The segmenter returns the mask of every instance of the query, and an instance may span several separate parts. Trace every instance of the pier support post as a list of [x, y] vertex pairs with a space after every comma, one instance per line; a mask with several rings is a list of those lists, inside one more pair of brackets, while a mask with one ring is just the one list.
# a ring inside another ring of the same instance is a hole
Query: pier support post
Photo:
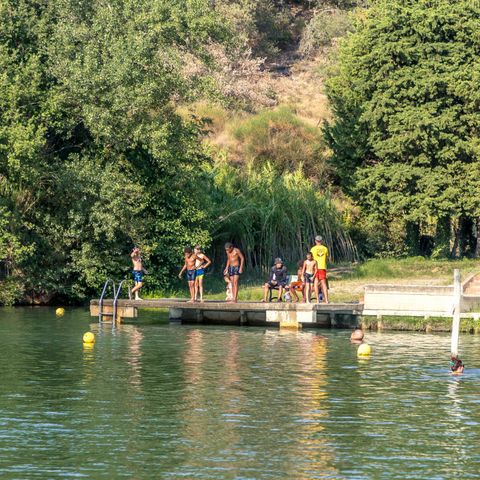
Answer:
[[458, 346], [459, 340], [460, 322], [461, 296], [462, 295], [461, 288], [461, 280], [460, 273], [459, 269], [454, 269], [454, 299], [452, 327], [451, 344], [451, 351], [452, 355], [458, 355]]
[[169, 311], [169, 321], [174, 322], [181, 322], [183, 311], [182, 309], [174, 308], [170, 308]]

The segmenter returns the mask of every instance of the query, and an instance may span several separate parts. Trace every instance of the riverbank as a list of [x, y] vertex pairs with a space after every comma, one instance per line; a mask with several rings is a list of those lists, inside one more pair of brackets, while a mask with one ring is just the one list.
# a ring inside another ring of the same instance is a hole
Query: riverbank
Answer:
[[[455, 260], [432, 260], [421, 257], [400, 259], [375, 259], [356, 265], [343, 265], [334, 267], [329, 270], [329, 286], [330, 300], [335, 303], [346, 302], [362, 302], [365, 284], [426, 285], [448, 285], [452, 283], [453, 268], [460, 269], [463, 280], [472, 274], [480, 273], [480, 261], [471, 259]], [[396, 317], [388, 316], [381, 319], [365, 316], [358, 320], [365, 330], [387, 330], [433, 332], [449, 332], [451, 328], [451, 318]], [[260, 301], [263, 296], [263, 279], [246, 275], [242, 280], [239, 296], [239, 301]], [[212, 275], [206, 277], [205, 300], [221, 300], [225, 299], [224, 282]], [[152, 292], [143, 298], [185, 298], [188, 294], [186, 287], [171, 291]], [[461, 326], [461, 331], [465, 333], [480, 333], [480, 322], [470, 319], [462, 319]]]
[[[365, 316], [359, 321], [363, 330], [374, 331], [410, 331], [430, 333], [451, 332], [452, 322], [452, 318], [448, 317], [433, 317], [426, 319], [422, 317], [407, 317], [383, 316], [380, 320], [375, 317]], [[460, 323], [460, 329], [461, 333], [480, 334], [480, 321], [469, 318], [463, 318]]]
[[[460, 269], [463, 280], [470, 274], [480, 273], [480, 260], [469, 259], [455, 260], [433, 260], [420, 257], [411, 257], [402, 259], [372, 259], [360, 264], [350, 265], [338, 265], [329, 269], [329, 294], [331, 302], [358, 302], [363, 300], [364, 287], [368, 284], [427, 285], [448, 285], [452, 283], [453, 269]], [[239, 294], [239, 301], [260, 301], [263, 297], [263, 285], [267, 278], [246, 274], [241, 279]], [[205, 280], [205, 300], [225, 300], [225, 284], [217, 272], [206, 275]], [[177, 288], [169, 290], [146, 291], [143, 297], [148, 298], [185, 298], [189, 296], [186, 281], [178, 284]], [[296, 274], [295, 268], [289, 268], [290, 274]], [[146, 285], [148, 289], [148, 279]]]

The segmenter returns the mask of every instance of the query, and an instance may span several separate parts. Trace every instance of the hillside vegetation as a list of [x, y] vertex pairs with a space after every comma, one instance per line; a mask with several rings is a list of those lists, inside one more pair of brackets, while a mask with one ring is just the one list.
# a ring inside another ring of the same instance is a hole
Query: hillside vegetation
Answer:
[[172, 288], [184, 245], [202, 243], [221, 268], [224, 241], [233, 241], [246, 252], [248, 272], [263, 272], [278, 254], [291, 262], [301, 259], [316, 233], [323, 233], [336, 263], [376, 256], [424, 255], [436, 257], [478, 256], [480, 250], [478, 143], [479, 7], [465, 0], [450, 5], [446, 0], [379, 1], [327, 0], [142, 0], [86, 1], [0, 0], [0, 303], [42, 303], [59, 300], [82, 301], [98, 291], [106, 276], [124, 277], [130, 269], [129, 251], [137, 244], [144, 252], [150, 290]]

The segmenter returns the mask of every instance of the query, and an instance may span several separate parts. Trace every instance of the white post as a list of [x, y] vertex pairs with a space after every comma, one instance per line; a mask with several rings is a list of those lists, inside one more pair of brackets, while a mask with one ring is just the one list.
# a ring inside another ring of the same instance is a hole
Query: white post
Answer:
[[459, 269], [454, 269], [454, 305], [452, 326], [451, 345], [451, 351], [452, 355], [458, 355], [459, 332], [460, 328], [460, 318], [461, 298], [462, 294], [461, 289], [461, 280], [460, 273]]

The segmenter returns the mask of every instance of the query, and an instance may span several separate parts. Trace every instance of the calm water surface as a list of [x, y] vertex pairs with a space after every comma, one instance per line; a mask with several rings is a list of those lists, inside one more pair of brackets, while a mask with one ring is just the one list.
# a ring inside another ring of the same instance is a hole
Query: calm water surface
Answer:
[[[0, 479], [66, 478], [129, 479], [452, 479], [480, 478], [480, 369], [480, 337], [461, 336], [461, 351], [467, 366], [467, 374], [460, 378], [448, 375], [449, 336], [443, 335], [387, 333], [367, 335], [375, 353], [370, 360], [357, 360], [355, 346], [350, 345], [347, 331], [307, 331], [284, 334], [275, 329], [249, 328], [196, 327], [162, 324], [154, 313], [141, 313], [136, 324], [123, 325], [116, 330], [91, 325], [87, 310], [73, 309], [57, 320], [52, 309], [0, 309], [2, 382], [0, 394]], [[82, 347], [82, 334], [92, 327], [98, 336], [94, 348]]]

